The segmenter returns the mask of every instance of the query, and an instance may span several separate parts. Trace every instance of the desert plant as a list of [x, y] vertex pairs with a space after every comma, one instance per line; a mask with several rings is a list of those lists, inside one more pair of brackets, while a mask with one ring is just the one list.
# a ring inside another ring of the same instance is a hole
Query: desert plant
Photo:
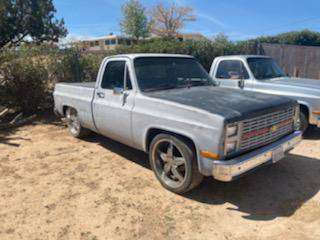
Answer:
[[1, 69], [2, 78], [1, 89], [2, 89], [0, 101], [0, 105], [12, 108], [25, 113], [31, 113], [36, 112], [39, 108], [44, 107], [48, 97], [47, 90], [47, 84], [48, 74], [46, 68], [40, 63], [36, 61], [29, 59], [16, 59], [9, 62], [2, 64]]

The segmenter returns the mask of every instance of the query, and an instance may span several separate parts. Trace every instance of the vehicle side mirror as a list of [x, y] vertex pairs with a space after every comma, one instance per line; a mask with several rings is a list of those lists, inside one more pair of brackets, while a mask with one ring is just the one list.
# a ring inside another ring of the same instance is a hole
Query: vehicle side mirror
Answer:
[[243, 89], [245, 85], [245, 83], [244, 79], [240, 79], [238, 82], [238, 85], [240, 89]]
[[113, 90], [113, 94], [118, 95], [120, 95], [124, 93], [124, 89], [120, 87], [114, 87]]

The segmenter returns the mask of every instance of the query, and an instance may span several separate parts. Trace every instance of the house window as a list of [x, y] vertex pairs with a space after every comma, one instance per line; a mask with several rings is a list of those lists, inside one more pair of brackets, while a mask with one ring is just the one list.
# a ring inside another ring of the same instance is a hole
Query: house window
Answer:
[[99, 46], [99, 41], [95, 41], [94, 44], [95, 42], [95, 46]]

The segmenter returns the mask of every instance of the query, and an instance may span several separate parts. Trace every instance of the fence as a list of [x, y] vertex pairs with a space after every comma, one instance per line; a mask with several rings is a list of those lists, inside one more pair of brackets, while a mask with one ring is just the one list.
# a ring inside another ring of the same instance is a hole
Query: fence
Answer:
[[288, 75], [295, 77], [300, 77], [307, 78], [320, 79], [320, 47], [304, 46], [293, 45], [279, 44], [261, 44], [261, 53], [269, 56], [273, 57], [284, 70]]

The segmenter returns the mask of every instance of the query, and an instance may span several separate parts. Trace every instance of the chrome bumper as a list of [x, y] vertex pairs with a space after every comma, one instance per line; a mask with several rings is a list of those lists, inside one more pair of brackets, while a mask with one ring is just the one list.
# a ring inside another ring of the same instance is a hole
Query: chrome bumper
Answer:
[[310, 115], [310, 119], [309, 120], [311, 125], [314, 125], [318, 127], [319, 129], [320, 127], [320, 115], [318, 114], [314, 114], [314, 113]]
[[[241, 175], [258, 167], [262, 165], [276, 162], [284, 157], [281, 153], [282, 152], [284, 153], [290, 150], [301, 141], [301, 131], [297, 131], [273, 143], [249, 153], [230, 160], [224, 161], [214, 161], [213, 166], [213, 170], [212, 174], [214, 178], [221, 181], [228, 182], [233, 180]], [[274, 155], [280, 152], [281, 155]]]

